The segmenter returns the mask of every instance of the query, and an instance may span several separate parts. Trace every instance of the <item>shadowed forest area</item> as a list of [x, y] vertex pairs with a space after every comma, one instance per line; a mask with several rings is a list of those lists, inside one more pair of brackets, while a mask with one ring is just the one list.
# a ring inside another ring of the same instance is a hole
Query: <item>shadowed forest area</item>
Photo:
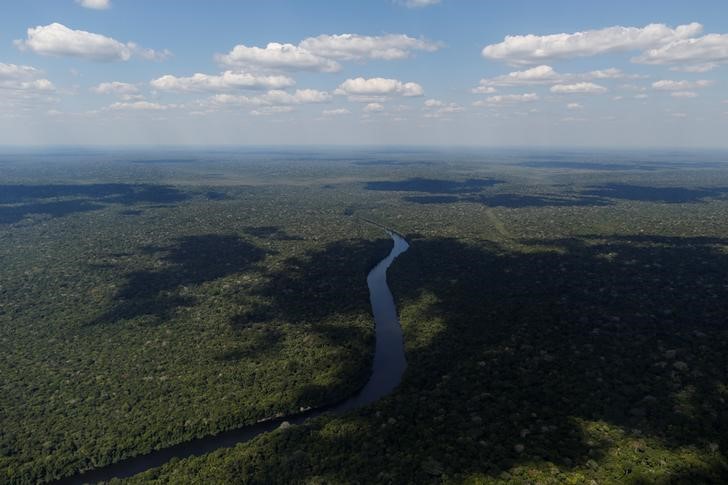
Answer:
[[0, 185], [0, 224], [10, 224], [19, 222], [29, 216], [47, 216], [53, 218], [62, 217], [72, 214], [100, 210], [106, 207], [106, 204], [119, 204], [127, 206], [139, 204], [175, 204], [188, 200], [190, 196], [172, 187], [146, 184], [137, 185], [110, 183], [102, 184], [66, 185], [62, 184], [36, 185]]
[[463, 243], [452, 239], [424, 239], [412, 235], [412, 249], [397, 262], [391, 273], [391, 284], [397, 296], [406, 337], [408, 369], [404, 383], [394, 395], [369, 408], [342, 418], [318, 418], [315, 422], [262, 437], [236, 449], [180, 462], [140, 476], [138, 482], [157, 478], [163, 481], [341, 483], [454, 482], [495, 479], [518, 482], [575, 483], [588, 479], [613, 483], [717, 483], [728, 479], [726, 456], [728, 416], [725, 411], [728, 331], [724, 328], [728, 239], [641, 236], [589, 237], [526, 242], [533, 252], [517, 253], [488, 242]]
[[263, 260], [267, 252], [234, 235], [223, 235], [208, 234], [181, 238], [170, 247], [159, 247], [151, 246], [142, 248], [142, 253], [163, 254], [158, 259], [163, 268], [158, 269], [132, 272], [125, 275], [126, 281], [114, 297], [115, 303], [111, 309], [97, 318], [92, 324], [102, 325], [146, 315], [154, 317], [158, 322], [168, 318], [181, 307], [189, 307], [195, 304], [194, 299], [176, 291], [189, 286], [198, 285], [249, 270], [251, 266]]
[[[405, 196], [403, 201], [420, 204], [448, 204], [460, 202], [475, 203], [491, 207], [519, 208], [536, 207], [601, 206], [611, 205], [620, 200], [672, 204], [703, 203], [710, 199], [725, 199], [728, 194], [728, 188], [654, 187], [614, 183], [600, 186], [589, 187], [577, 192], [567, 192], [562, 195], [549, 194], [541, 195], [502, 193], [487, 195], [479, 194], [481, 186], [462, 188], [463, 195]], [[419, 192], [446, 194], [462, 192], [449, 190], [445, 187], [434, 185], [424, 190], [420, 187]], [[393, 183], [391, 191], [410, 191], [402, 186]], [[367, 189], [372, 190], [369, 182]]]

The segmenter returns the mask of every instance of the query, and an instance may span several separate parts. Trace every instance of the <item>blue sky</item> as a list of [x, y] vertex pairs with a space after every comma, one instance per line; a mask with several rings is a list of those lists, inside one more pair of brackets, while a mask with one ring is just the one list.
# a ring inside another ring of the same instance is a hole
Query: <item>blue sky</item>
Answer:
[[4, 3], [0, 20], [0, 145], [94, 144], [113, 145], [377, 144], [656, 147], [728, 148], [728, 92], [726, 86], [728, 63], [728, 6], [722, 1], [612, 1], [608, 2], [451, 0], [282, 1], [164, 0], [30, 0]]

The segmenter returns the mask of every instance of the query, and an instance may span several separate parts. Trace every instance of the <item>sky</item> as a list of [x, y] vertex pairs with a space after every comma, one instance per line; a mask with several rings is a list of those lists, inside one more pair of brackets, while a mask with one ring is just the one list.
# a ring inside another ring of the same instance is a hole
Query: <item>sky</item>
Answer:
[[0, 146], [87, 145], [377, 145], [728, 148], [728, 4], [724, 0], [658, 1], [484, 0], [247, 0], [0, 0]]

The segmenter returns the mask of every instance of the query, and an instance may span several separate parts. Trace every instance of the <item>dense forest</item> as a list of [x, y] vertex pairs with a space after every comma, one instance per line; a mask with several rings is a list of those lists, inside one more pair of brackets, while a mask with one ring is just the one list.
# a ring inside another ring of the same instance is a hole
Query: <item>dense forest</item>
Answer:
[[325, 415], [204, 456], [175, 461], [130, 479], [130, 483], [428, 483], [714, 483], [727, 481], [728, 311], [724, 303], [728, 294], [728, 172], [719, 155], [706, 153], [694, 161], [683, 154], [490, 153], [331, 153], [246, 154], [90, 155], [47, 165], [39, 182], [33, 157], [2, 160], [5, 177], [0, 193], [0, 409], [0, 481], [19, 483], [47, 481], [185, 440], [341, 399], [367, 382], [374, 342], [365, 274], [392, 246], [385, 233], [359, 219], [372, 219], [404, 233], [412, 247], [390, 268], [389, 279], [403, 326], [408, 367], [402, 386], [382, 401], [343, 416]]

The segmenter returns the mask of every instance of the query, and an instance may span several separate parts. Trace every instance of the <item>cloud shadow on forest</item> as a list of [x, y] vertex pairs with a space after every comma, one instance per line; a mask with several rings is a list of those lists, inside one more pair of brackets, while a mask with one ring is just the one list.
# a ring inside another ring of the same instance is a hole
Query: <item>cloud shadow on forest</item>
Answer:
[[[515, 467], [549, 461], [566, 470], [595, 461], [597, 468], [611, 452], [611, 439], [583, 425], [587, 422], [605, 422], [620, 428], [636, 451], [654, 440], [670, 451], [691, 447], [723, 461], [728, 447], [728, 419], [723, 402], [727, 392], [719, 386], [728, 362], [728, 341], [725, 275], [728, 271], [728, 240], [713, 238], [673, 238], [650, 236], [592, 236], [559, 240], [520, 241], [541, 249], [531, 253], [515, 252], [494, 243], [468, 244], [452, 239], [411, 238], [412, 246], [391, 269], [390, 282], [411, 336], [428, 334], [431, 338], [409, 343], [408, 371], [400, 389], [373, 408], [365, 408], [341, 418], [343, 423], [359, 423], [333, 434], [327, 417], [268, 439], [277, 452], [256, 463], [255, 480], [273, 479], [286, 469], [300, 480], [316, 469], [316, 476], [340, 478], [341, 466], [362, 443], [376, 443], [376, 450], [410, 450], [375, 454], [380, 463], [377, 469], [345, 467], [349, 479], [372, 480], [384, 469], [393, 481], [429, 482], [439, 473], [484, 474], [494, 478]], [[267, 316], [313, 321], [341, 313], [341, 304], [366, 305], [366, 294], [351, 294], [324, 276], [365, 259], [362, 275], [386, 252], [363, 241], [334, 245], [289, 262], [273, 276], [265, 292], [272, 300]], [[671, 472], [665, 468], [661, 479], [726, 480], [728, 470], [717, 461], [703, 469], [685, 467]], [[646, 470], [625, 468], [623, 477], [639, 484]], [[326, 455], [296, 455], [296, 449], [323, 449]], [[522, 442], [526, 451], [520, 453], [513, 447]], [[225, 464], [241, 471], [234, 459]], [[347, 336], [335, 336], [344, 345]], [[710, 442], [719, 447], [710, 452]]]
[[269, 252], [254, 245], [234, 235], [209, 234], [179, 238], [172, 245], [159, 247], [155, 246], [145, 247], [143, 251], [149, 253], [164, 253], [160, 260], [162, 267], [155, 269], [134, 271], [126, 275], [126, 282], [116, 293], [112, 308], [94, 320], [92, 324], [107, 324], [143, 316], [151, 316], [157, 321], [169, 318], [180, 308], [194, 305], [196, 300], [184, 292], [185, 287], [203, 284], [230, 275], [246, 271], [255, 264], [263, 260]]
[[19, 222], [31, 215], [42, 215], [54, 218], [62, 217], [72, 214], [101, 210], [109, 204], [120, 204], [126, 206], [134, 206], [140, 204], [162, 204], [169, 206], [188, 200], [191, 196], [171, 186], [143, 184], [128, 184], [110, 183], [112, 184], [38, 185], [0, 185], [0, 224], [10, 224]]
[[406, 180], [396, 181], [370, 181], [365, 184], [365, 189], [372, 191], [388, 191], [419, 192], [435, 194], [452, 194], [475, 193], [479, 192], [484, 188], [491, 187], [505, 182], [495, 179], [469, 179], [462, 181], [445, 180], [422, 178], [411, 178]]

